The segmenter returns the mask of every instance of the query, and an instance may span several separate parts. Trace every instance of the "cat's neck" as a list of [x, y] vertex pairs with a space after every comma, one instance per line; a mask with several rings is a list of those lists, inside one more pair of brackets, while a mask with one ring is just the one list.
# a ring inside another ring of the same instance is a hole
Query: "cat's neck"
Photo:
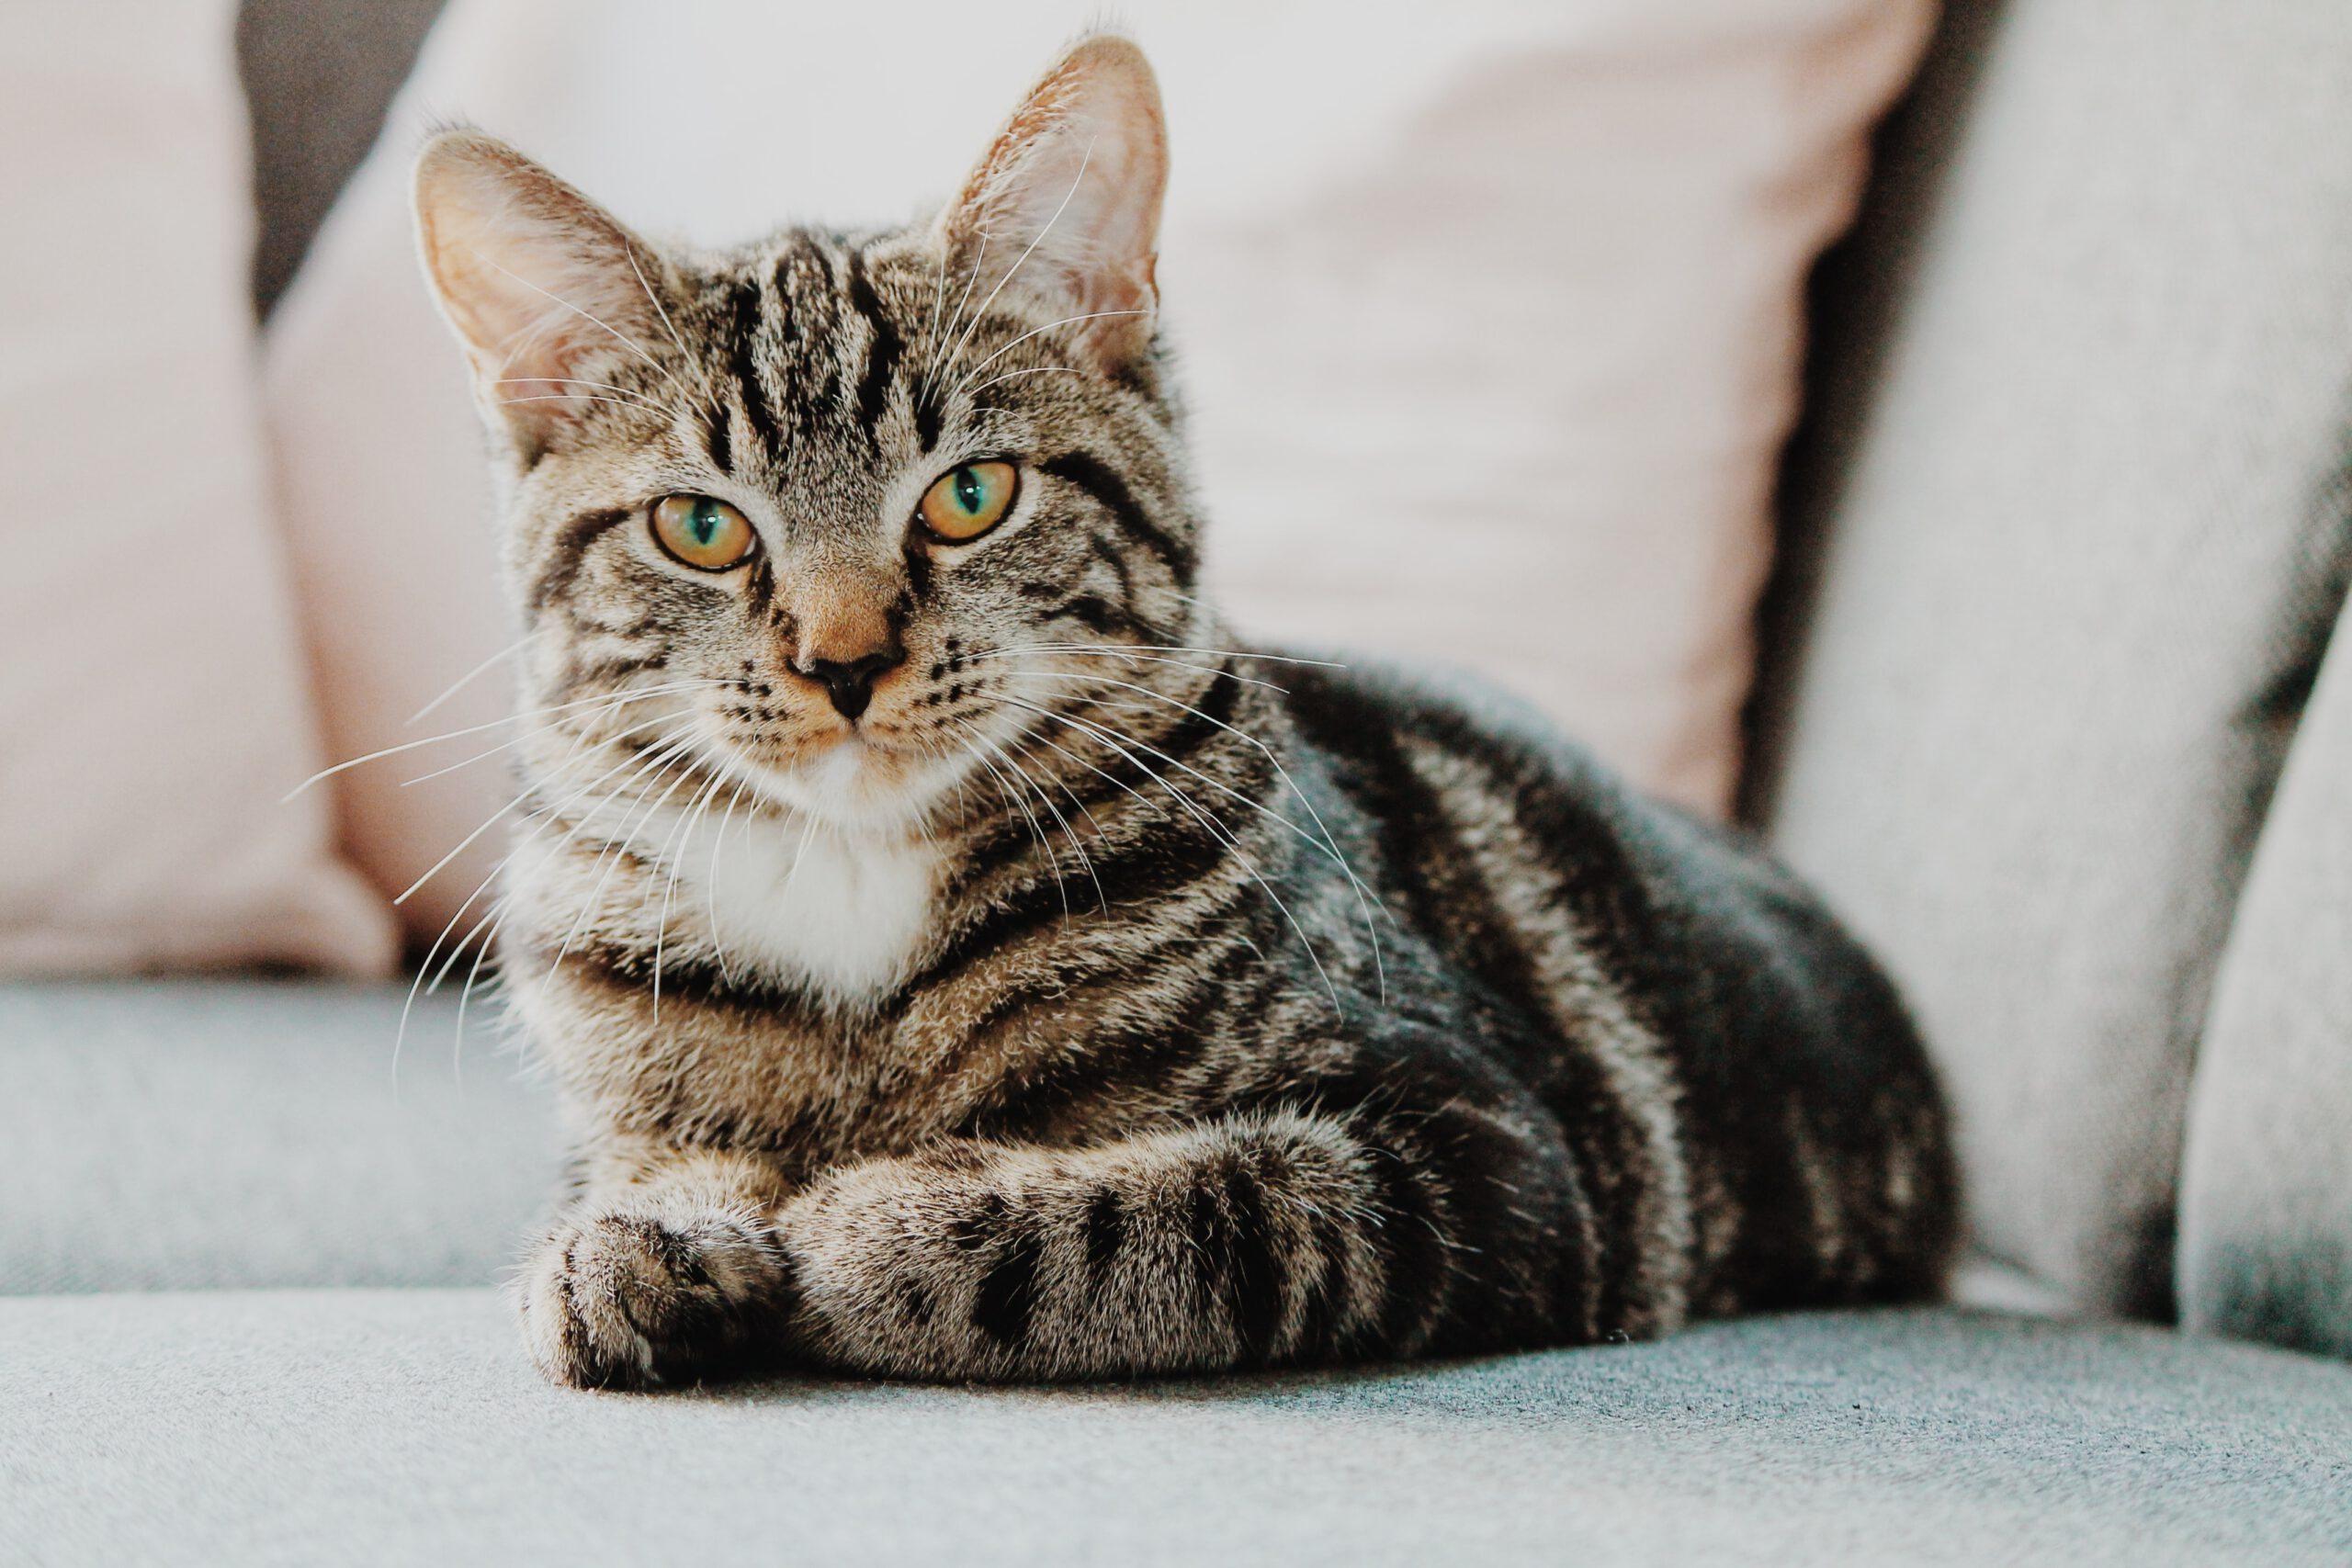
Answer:
[[933, 922], [944, 877], [944, 853], [934, 841], [911, 831], [847, 828], [800, 813], [763, 813], [731, 825], [698, 823], [685, 832], [672, 860], [679, 888], [672, 918], [691, 920], [731, 972], [782, 989], [807, 989], [837, 1007], [854, 1009], [887, 995], [904, 980]]

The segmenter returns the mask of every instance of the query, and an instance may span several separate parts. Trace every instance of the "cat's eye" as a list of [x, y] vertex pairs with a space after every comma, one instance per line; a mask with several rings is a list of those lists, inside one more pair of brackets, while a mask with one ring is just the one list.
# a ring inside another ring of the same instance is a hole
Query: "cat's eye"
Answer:
[[707, 496], [674, 495], [662, 499], [651, 511], [651, 531], [657, 542], [667, 553], [684, 564], [702, 570], [723, 570], [742, 563], [756, 545], [756, 535], [741, 512], [726, 502]]
[[1013, 464], [999, 461], [967, 463], [941, 476], [925, 492], [917, 510], [923, 525], [934, 536], [953, 544], [973, 540], [995, 526], [1008, 513], [1017, 491], [1017, 471]]

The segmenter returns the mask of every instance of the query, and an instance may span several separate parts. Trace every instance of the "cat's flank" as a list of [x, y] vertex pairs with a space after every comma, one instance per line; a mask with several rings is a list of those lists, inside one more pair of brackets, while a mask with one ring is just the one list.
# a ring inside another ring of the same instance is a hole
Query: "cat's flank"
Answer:
[[517, 1283], [528, 1351], [560, 1382], [628, 1387], [786, 1364], [935, 1379], [1060, 1379], [1397, 1357], [1657, 1336], [1700, 1314], [1921, 1296], [1939, 1288], [1956, 1226], [1945, 1118], [1921, 1048], [1888, 982], [1808, 894], [1749, 847], [1633, 794], [1535, 721], [1431, 684], [1243, 652], [1196, 592], [1201, 533], [1157, 320], [1153, 266], [1166, 156], [1156, 83], [1132, 44], [1098, 35], [1073, 47], [1035, 86], [935, 222], [863, 233], [797, 229], [731, 252], [650, 244], [505, 144], [466, 130], [437, 135], [416, 172], [422, 252], [492, 432], [506, 580], [525, 625], [524, 801], [495, 921], [503, 985], [580, 1128], [576, 1185]]

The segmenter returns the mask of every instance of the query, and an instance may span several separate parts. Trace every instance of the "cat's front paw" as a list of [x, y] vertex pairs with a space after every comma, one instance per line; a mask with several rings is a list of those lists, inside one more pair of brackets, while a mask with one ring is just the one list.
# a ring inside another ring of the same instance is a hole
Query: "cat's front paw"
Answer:
[[747, 1213], [715, 1209], [678, 1213], [617, 1210], [580, 1213], [560, 1222], [526, 1260], [516, 1295], [526, 1344], [534, 1361], [552, 1382], [582, 1388], [634, 1389], [736, 1370], [774, 1345], [790, 1296], [790, 1267], [772, 1228]]

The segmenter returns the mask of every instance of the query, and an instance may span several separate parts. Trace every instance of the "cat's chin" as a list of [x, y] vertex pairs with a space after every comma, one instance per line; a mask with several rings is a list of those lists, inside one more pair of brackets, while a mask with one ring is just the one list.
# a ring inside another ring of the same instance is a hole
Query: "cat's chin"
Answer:
[[739, 764], [759, 791], [775, 802], [834, 828], [876, 832], [903, 831], [912, 829], [961, 778], [964, 769], [954, 761], [886, 747], [852, 733], [813, 755], [782, 767], [754, 763]]

